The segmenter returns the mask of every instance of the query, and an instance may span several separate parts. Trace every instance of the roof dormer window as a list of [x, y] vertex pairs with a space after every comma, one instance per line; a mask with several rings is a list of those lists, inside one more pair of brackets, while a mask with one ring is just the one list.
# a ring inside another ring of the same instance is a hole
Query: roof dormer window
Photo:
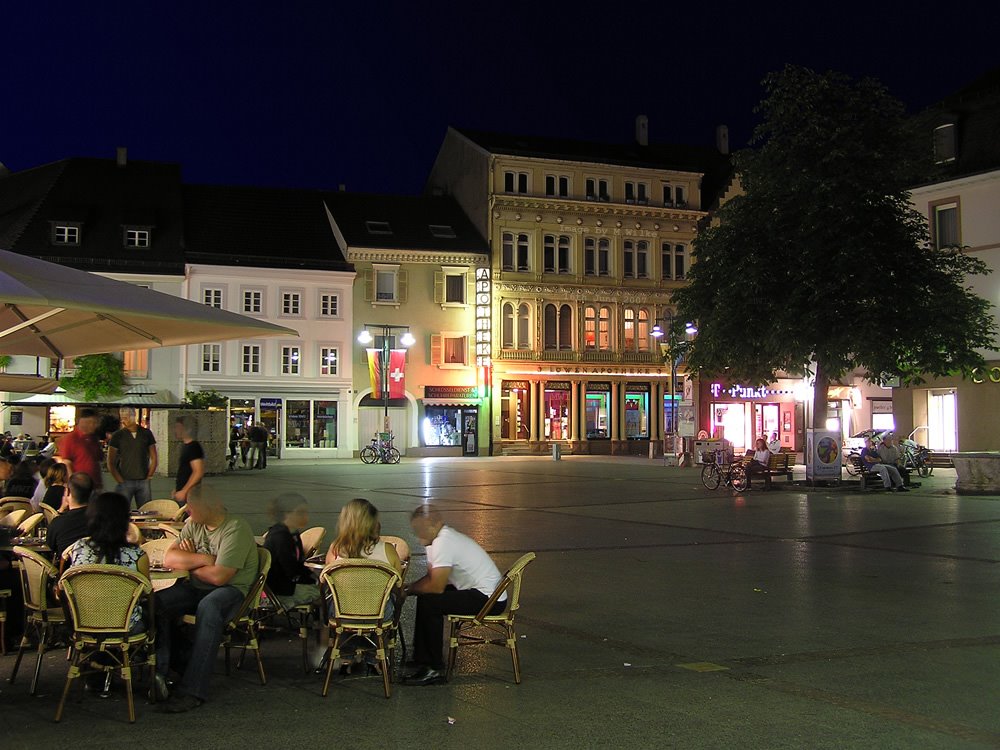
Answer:
[[933, 132], [933, 145], [934, 159], [936, 164], [943, 164], [955, 161], [956, 155], [956, 129], [954, 123], [949, 123], [936, 127]]
[[449, 225], [442, 225], [432, 224], [428, 227], [433, 237], [447, 239], [456, 238], [455, 230]]
[[366, 227], [369, 234], [378, 235], [392, 235], [393, 233], [389, 222], [385, 221], [365, 221]]
[[58, 223], [53, 223], [52, 243], [56, 245], [80, 245], [80, 224]]
[[150, 248], [150, 230], [147, 228], [126, 227], [124, 231], [124, 246], [127, 248]]

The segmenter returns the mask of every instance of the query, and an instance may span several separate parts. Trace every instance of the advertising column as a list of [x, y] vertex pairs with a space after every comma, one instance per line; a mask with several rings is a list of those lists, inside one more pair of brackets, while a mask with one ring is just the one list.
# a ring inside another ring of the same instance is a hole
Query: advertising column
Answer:
[[811, 484], [818, 482], [839, 482], [841, 478], [841, 456], [839, 432], [809, 428], [807, 432], [805, 458], [807, 482]]

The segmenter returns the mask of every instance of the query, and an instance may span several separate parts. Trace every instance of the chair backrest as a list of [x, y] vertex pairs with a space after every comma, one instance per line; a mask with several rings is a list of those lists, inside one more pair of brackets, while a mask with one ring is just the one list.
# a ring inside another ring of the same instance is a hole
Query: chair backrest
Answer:
[[258, 574], [248, 589], [247, 594], [237, 613], [231, 621], [235, 623], [261, 607], [261, 597], [271, 565], [271, 554], [267, 549], [257, 546], [258, 560]]
[[313, 556], [320, 547], [326, 535], [326, 528], [318, 526], [304, 530], [300, 535], [300, 538], [303, 548], [305, 559]]
[[144, 540], [144, 537], [141, 530], [134, 522], [129, 522], [126, 538], [129, 543], [136, 544], [142, 544]]
[[141, 548], [148, 555], [150, 566], [162, 566], [166, 550], [175, 543], [175, 539], [171, 537], [165, 537], [158, 539], [150, 540], [141, 544]]
[[396, 536], [380, 536], [380, 542], [387, 542], [393, 545], [401, 562], [402, 578], [405, 581], [410, 561], [411, 552], [408, 542], [403, 538]]
[[48, 608], [47, 593], [48, 581], [56, 578], [58, 574], [56, 567], [43, 557], [30, 549], [16, 545], [12, 551], [20, 560], [19, 568], [21, 581], [24, 605], [27, 609], [44, 612]]
[[523, 572], [526, 567], [537, 555], [533, 552], [528, 552], [519, 558], [506, 572], [490, 597], [476, 616], [477, 621], [486, 618], [503, 593], [507, 592], [506, 605], [503, 612], [504, 616], [510, 618], [519, 607], [519, 599]]
[[320, 575], [321, 586], [329, 587], [332, 603], [330, 619], [345, 625], [370, 625], [383, 619], [387, 602], [394, 588], [401, 583], [400, 577], [393, 568], [379, 561], [352, 558], [338, 560], [325, 568]]
[[177, 511], [173, 516], [171, 520], [176, 521], [185, 521], [189, 513], [188, 508], [186, 503], [179, 506]]
[[132, 615], [141, 597], [151, 593], [151, 584], [145, 576], [121, 566], [97, 564], [78, 566], [68, 569], [59, 580], [76, 633], [98, 633], [111, 636], [126, 635], [130, 628]]
[[158, 517], [166, 519], [174, 519], [180, 509], [180, 505], [176, 501], [169, 499], [156, 499], [143, 504], [139, 509], [140, 512], [148, 513], [155, 512]]
[[44, 514], [40, 512], [33, 514], [22, 520], [18, 527], [18, 533], [23, 536], [31, 536], [35, 530], [43, 520]]
[[45, 503], [40, 503], [39, 509], [43, 514], [46, 526], [48, 526], [52, 521], [55, 518], [59, 515], [58, 510]]
[[26, 514], [25, 509], [15, 509], [17, 510], [12, 510], [0, 519], [0, 525], [12, 528], [17, 528]]
[[156, 528], [163, 533], [166, 538], [174, 539], [179, 538], [180, 530], [168, 523], [159, 523]]
[[29, 498], [18, 496], [6, 496], [0, 500], [0, 513], [9, 512], [17, 510], [24, 510], [28, 515], [36, 511]]

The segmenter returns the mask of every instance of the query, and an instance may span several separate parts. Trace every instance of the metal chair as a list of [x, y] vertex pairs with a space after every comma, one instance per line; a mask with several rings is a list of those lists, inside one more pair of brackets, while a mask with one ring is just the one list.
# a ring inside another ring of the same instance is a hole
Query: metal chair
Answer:
[[[515, 683], [520, 684], [521, 680], [519, 655], [517, 648], [517, 636], [514, 629], [514, 617], [518, 607], [524, 568], [537, 556], [532, 551], [520, 557], [505, 574], [491, 596], [476, 615], [447, 615], [450, 624], [449, 651], [446, 678], [450, 680], [455, 664], [459, 646], [478, 644], [502, 645], [511, 650]], [[505, 591], [507, 595], [506, 605], [500, 614], [489, 614]], [[485, 629], [489, 635], [473, 635], [467, 632], [474, 629]]]
[[393, 568], [381, 562], [364, 559], [340, 559], [325, 568], [320, 575], [321, 586], [326, 586], [330, 592], [330, 610], [328, 618], [328, 637], [329, 657], [322, 695], [327, 696], [334, 666], [340, 661], [341, 647], [351, 638], [361, 639], [374, 649], [382, 675], [385, 697], [391, 697], [391, 664], [393, 660], [396, 625], [393, 619], [385, 620], [386, 605], [394, 590], [401, 585], [400, 576]]
[[48, 585], [58, 577], [58, 571], [49, 561], [28, 548], [16, 546], [13, 551], [20, 560], [19, 571], [22, 589], [25, 616], [24, 629], [14, 666], [8, 681], [11, 685], [15, 681], [25, 649], [30, 645], [30, 634], [33, 630], [38, 641], [36, 663], [30, 690], [31, 695], [35, 694], [46, 644], [54, 628], [66, 623], [65, 615], [61, 606], [50, 606], [48, 599]]
[[[152, 609], [151, 585], [146, 576], [116, 565], [84, 565], [68, 569], [59, 582], [72, 622], [72, 658], [62, 695], [55, 714], [55, 722], [60, 721], [73, 680], [85, 674], [119, 672], [125, 682], [129, 721], [135, 722], [134, 700], [132, 690], [132, 668], [138, 666], [148, 666], [155, 671], [155, 651], [150, 647], [155, 639], [152, 629], [132, 634], [133, 614], [143, 598], [147, 599]], [[136, 663], [131, 655], [146, 647], [146, 659]], [[147, 619], [148, 627], [153, 628], [154, 619], [151, 610]], [[149, 691], [154, 701], [156, 691]]]

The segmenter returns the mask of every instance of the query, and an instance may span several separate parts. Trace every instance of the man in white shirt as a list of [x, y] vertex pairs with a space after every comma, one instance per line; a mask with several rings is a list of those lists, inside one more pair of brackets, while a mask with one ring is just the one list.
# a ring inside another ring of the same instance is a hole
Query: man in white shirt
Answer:
[[[443, 637], [444, 619], [447, 614], [476, 614], [481, 610], [501, 580], [501, 574], [486, 552], [472, 539], [446, 525], [438, 512], [429, 505], [421, 505], [411, 515], [411, 526], [418, 538], [426, 547], [428, 573], [404, 589], [405, 593], [418, 595], [413, 644], [416, 671], [405, 679], [408, 684], [426, 685], [444, 681], [446, 675], [443, 654]], [[490, 613], [500, 613], [505, 605], [505, 593]]]
[[777, 432], [773, 432], [771, 436], [771, 440], [767, 443], [767, 447], [768, 451], [772, 454], [780, 453], [781, 449], [781, 443]]

